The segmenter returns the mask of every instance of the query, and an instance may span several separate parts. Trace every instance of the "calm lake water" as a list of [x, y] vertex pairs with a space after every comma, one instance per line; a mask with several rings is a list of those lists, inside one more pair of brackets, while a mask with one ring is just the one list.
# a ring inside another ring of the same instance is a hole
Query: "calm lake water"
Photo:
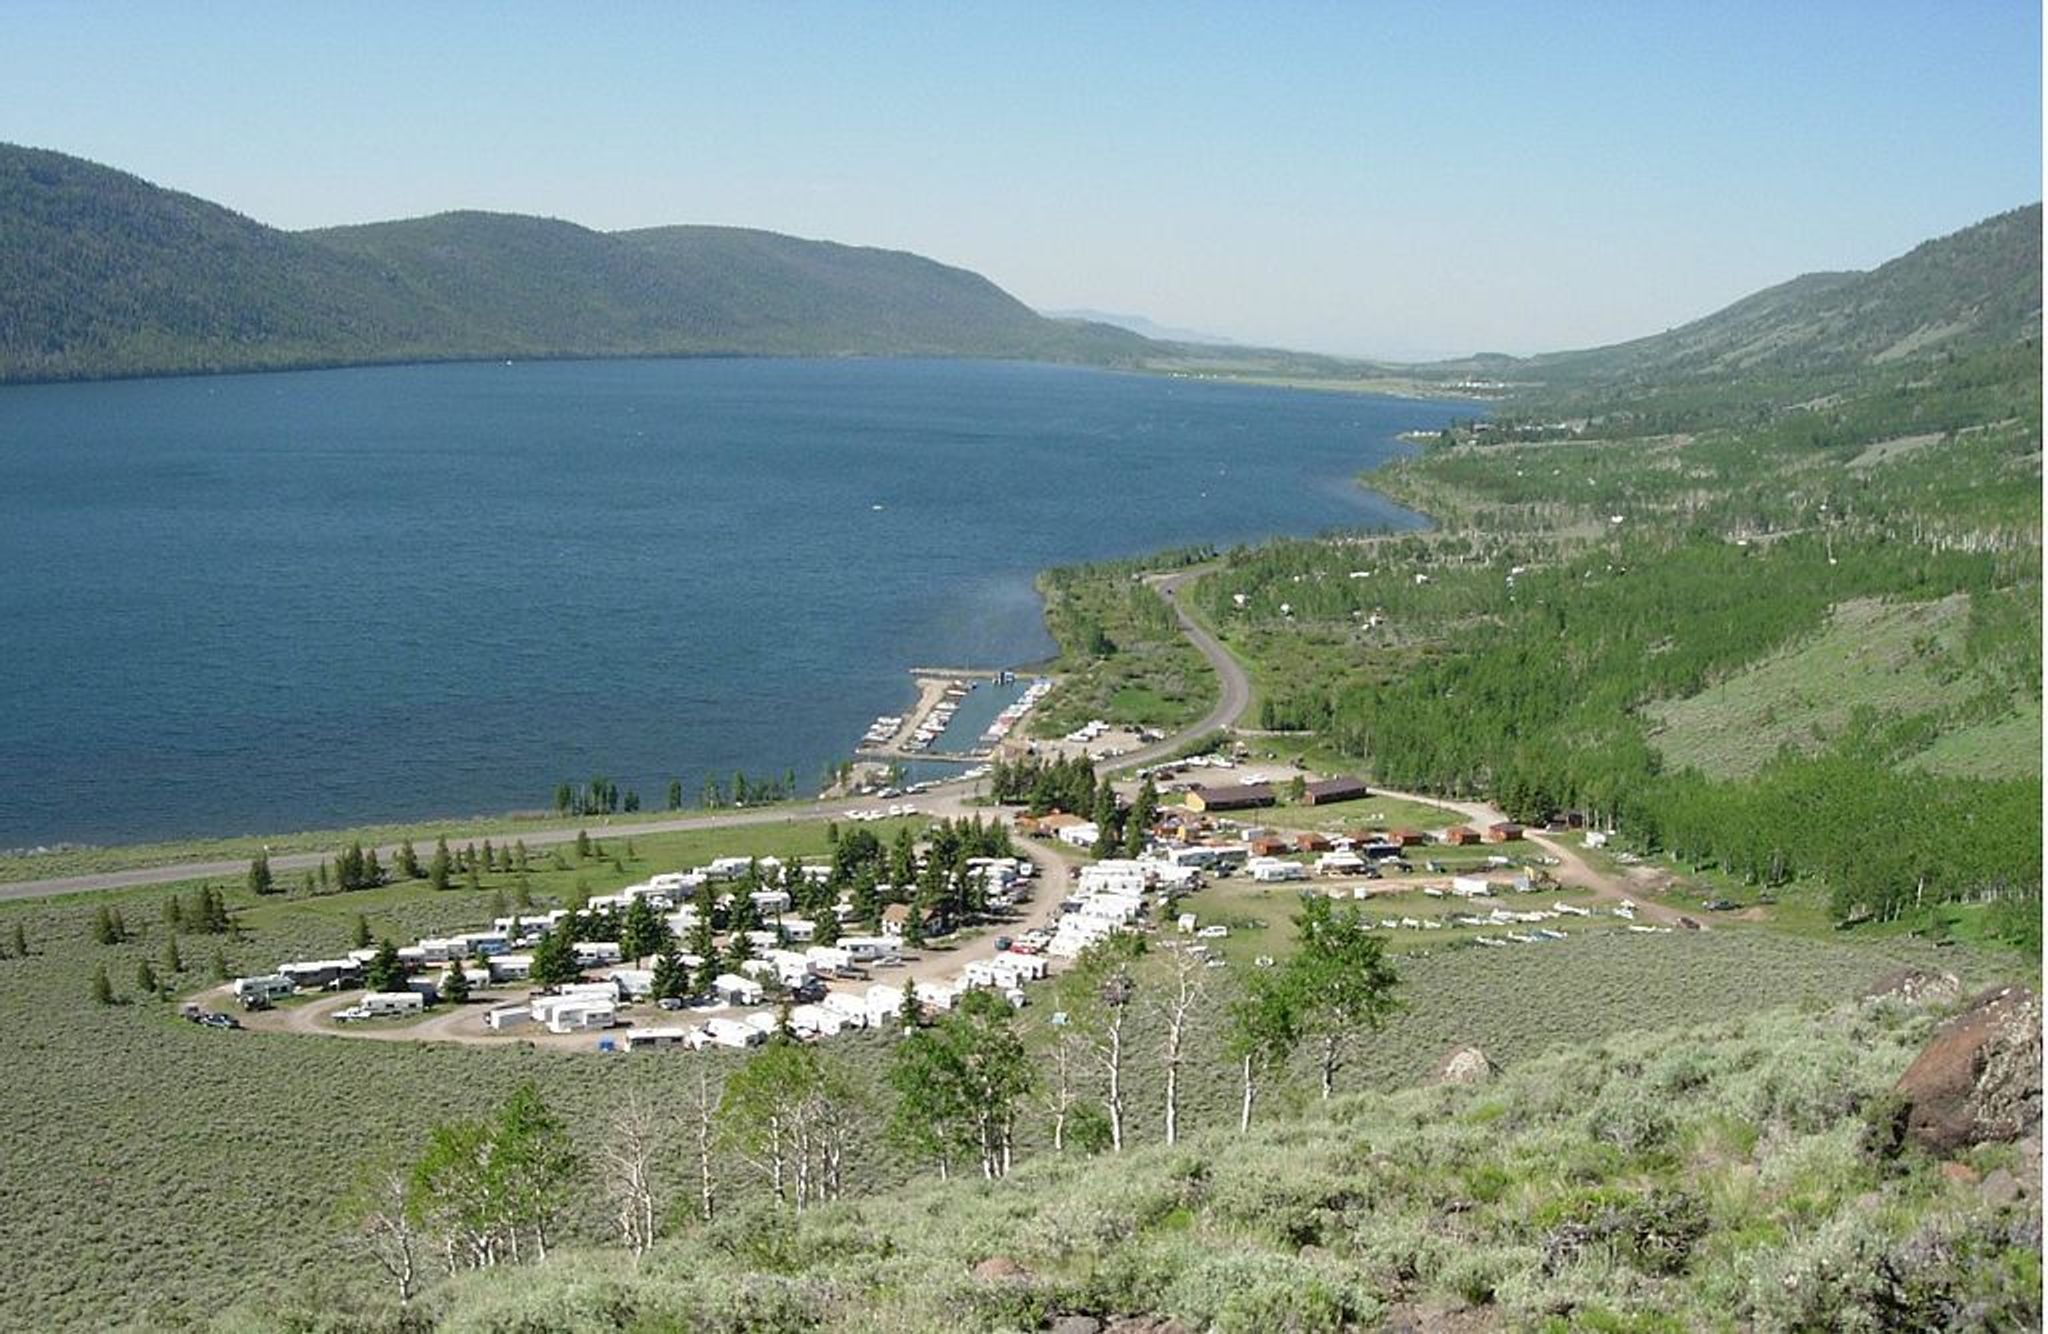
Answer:
[[1180, 545], [1418, 521], [1352, 479], [1399, 448], [1394, 434], [1471, 412], [1468, 405], [1281, 391], [1028, 365], [924, 362], [636, 361], [413, 367], [0, 388], [0, 846], [252, 832], [547, 805], [555, 782], [604, 772], [657, 806], [672, 775], [693, 799], [707, 774], [795, 772], [804, 784], [849, 750], [873, 715], [910, 703], [909, 665], [1014, 665], [1050, 653], [1031, 579], [1043, 566]]

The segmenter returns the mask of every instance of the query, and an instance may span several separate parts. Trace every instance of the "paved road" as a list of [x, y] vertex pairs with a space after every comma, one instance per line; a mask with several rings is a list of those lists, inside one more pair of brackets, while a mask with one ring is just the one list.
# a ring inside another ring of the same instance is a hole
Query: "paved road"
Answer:
[[1192, 740], [1236, 724], [1250, 705], [1251, 687], [1244, 669], [1216, 638], [1194, 620], [1179, 601], [1180, 589], [1209, 571], [1205, 568], [1194, 568], [1147, 580], [1173, 611], [1182, 632], [1216, 671], [1219, 683], [1219, 697], [1215, 706], [1199, 721], [1165, 740], [1136, 748], [1116, 758], [1114, 768], [1125, 769], [1148, 765], [1170, 757]]
[[[1151, 581], [1173, 608], [1183, 631], [1218, 672], [1222, 690], [1217, 705], [1201, 721], [1161, 741], [1118, 757], [1117, 767], [1139, 766], [1167, 757], [1196, 738], [1235, 723], [1249, 704], [1250, 686], [1243, 671], [1223, 647], [1184, 612], [1176, 600], [1179, 589], [1204, 571], [1187, 569]], [[178, 863], [110, 872], [0, 884], [0, 899], [35, 898], [207, 878], [237, 880], [247, 874], [247, 860]], [[770, 808], [589, 825], [590, 833], [608, 839], [713, 829], [805, 822], [838, 816], [860, 801], [843, 799]], [[935, 786], [917, 799], [921, 812], [957, 817], [971, 813], [965, 802], [975, 789], [971, 783], [953, 782]], [[575, 842], [577, 829], [498, 832], [495, 839], [520, 838], [533, 850]], [[271, 858], [271, 869], [279, 876], [314, 869], [332, 856], [331, 851], [278, 854]], [[397, 843], [377, 849], [380, 861], [389, 866], [398, 855]]]

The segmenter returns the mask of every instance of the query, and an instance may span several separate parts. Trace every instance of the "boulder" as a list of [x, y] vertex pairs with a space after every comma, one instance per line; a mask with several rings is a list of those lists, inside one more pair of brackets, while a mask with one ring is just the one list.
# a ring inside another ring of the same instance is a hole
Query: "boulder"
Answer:
[[1000, 1255], [985, 1259], [973, 1267], [972, 1273], [975, 1278], [985, 1281], [1024, 1281], [1033, 1277], [1028, 1270], [1009, 1257]]
[[2024, 987], [1990, 989], [1976, 997], [1963, 1011], [1941, 1025], [1895, 1087], [1907, 1104], [1907, 1136], [1926, 1150], [1945, 1155], [1986, 1141], [2012, 1141], [2038, 1132], [2041, 1115], [2042, 1014], [2039, 997]]
[[1434, 1077], [1436, 1083], [1451, 1085], [1471, 1085], [1485, 1082], [1493, 1075], [1494, 1068], [1485, 1053], [1476, 1046], [1465, 1045], [1455, 1048], [1444, 1056], [1437, 1065]]
[[1912, 1005], [1935, 1004], [1949, 1004], [1961, 999], [1963, 992], [1961, 980], [1950, 973], [1932, 973], [1916, 968], [1906, 967], [1887, 974], [1865, 990], [1862, 998], [1867, 1001], [1896, 1000]]
[[1983, 1198], [1995, 1205], [2009, 1205], [2019, 1200], [2024, 1192], [2018, 1180], [2013, 1173], [2004, 1168], [1997, 1168], [1983, 1178], [1980, 1189]]

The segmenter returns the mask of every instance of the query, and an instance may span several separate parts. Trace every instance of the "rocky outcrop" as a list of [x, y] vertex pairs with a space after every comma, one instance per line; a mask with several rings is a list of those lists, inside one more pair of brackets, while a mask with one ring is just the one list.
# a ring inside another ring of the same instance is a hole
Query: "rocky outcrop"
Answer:
[[1868, 1001], [1895, 1000], [1914, 1005], [1952, 1003], [1961, 999], [1963, 992], [1961, 980], [1950, 973], [1931, 973], [1916, 968], [1906, 967], [1887, 974], [1863, 992], [1863, 999]]
[[1906, 1133], [1910, 1139], [1931, 1152], [1946, 1155], [1985, 1141], [2014, 1141], [2038, 1132], [2041, 1115], [2042, 1014], [2039, 997], [2024, 987], [2006, 987], [1983, 992], [1961, 1013], [1943, 1023], [1899, 1081], [1895, 1090], [1907, 1105]]
[[1440, 1060], [1435, 1070], [1434, 1079], [1438, 1084], [1469, 1085], [1484, 1083], [1494, 1074], [1494, 1067], [1482, 1049], [1468, 1045], [1455, 1048]]

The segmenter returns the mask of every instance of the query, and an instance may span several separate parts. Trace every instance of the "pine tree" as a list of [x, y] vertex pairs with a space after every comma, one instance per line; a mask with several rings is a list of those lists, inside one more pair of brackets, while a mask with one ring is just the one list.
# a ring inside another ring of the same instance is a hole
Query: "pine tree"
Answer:
[[101, 905], [96, 912], [91, 933], [94, 942], [103, 946], [115, 944], [120, 939], [116, 932], [112, 912], [107, 906]]
[[466, 873], [465, 882], [465, 888], [471, 893], [480, 893], [482, 887], [476, 865], [472, 862]]
[[545, 987], [555, 987], [578, 981], [582, 974], [573, 947], [572, 934], [563, 924], [545, 932], [533, 950], [530, 977], [535, 984]]
[[423, 873], [413, 842], [408, 838], [402, 842], [397, 855], [395, 866], [398, 873], [406, 879], [422, 879]]
[[224, 894], [216, 887], [209, 886], [204, 892], [206, 903], [206, 930], [213, 934], [226, 934], [231, 930], [232, 926], [225, 900]]
[[113, 1005], [116, 999], [104, 963], [96, 966], [90, 985], [91, 997], [98, 1004], [105, 1006]]
[[627, 958], [637, 961], [666, 950], [672, 942], [668, 925], [644, 897], [635, 897], [628, 905], [623, 919], [620, 940], [623, 955]]
[[365, 967], [363, 975], [365, 990], [371, 992], [388, 992], [404, 990], [406, 975], [395, 945], [391, 940], [385, 939], [379, 942], [376, 954]]
[[174, 932], [182, 928], [184, 913], [183, 906], [176, 895], [172, 895], [164, 902], [163, 913], [167, 927]]
[[147, 996], [154, 996], [160, 991], [159, 978], [149, 961], [145, 959], [138, 962], [136, 975], [137, 989], [140, 994]]
[[445, 836], [437, 840], [436, 848], [431, 861], [428, 877], [431, 889], [438, 892], [449, 890], [451, 883], [451, 857]]
[[460, 1005], [468, 1002], [471, 994], [470, 985], [467, 974], [461, 962], [457, 961], [451, 965], [443, 979], [440, 990], [440, 997], [452, 1004]]
[[655, 962], [651, 984], [652, 993], [658, 999], [686, 999], [690, 993], [690, 979], [679, 955], [671, 944], [658, 955]]
[[247, 879], [248, 887], [252, 894], [260, 896], [268, 895], [274, 892], [275, 886], [267, 853], [260, 853], [251, 863]]
[[1126, 823], [1124, 852], [1127, 857], [1136, 858], [1144, 852], [1150, 837], [1150, 831], [1158, 816], [1158, 793], [1152, 779], [1148, 776], [1143, 782], [1135, 798]]
[[15, 957], [22, 958], [30, 957], [30, 949], [23, 925], [16, 923], [12, 930], [12, 944]]
[[366, 915], [358, 913], [355, 919], [352, 932], [352, 939], [353, 947], [357, 949], [370, 948], [373, 938]]
[[164, 954], [164, 967], [166, 972], [174, 975], [184, 972], [185, 966], [179, 947], [177, 936], [173, 934], [167, 938]]
[[666, 801], [666, 808], [671, 811], [679, 811], [682, 806], [683, 785], [680, 779], [673, 779], [668, 783]]

